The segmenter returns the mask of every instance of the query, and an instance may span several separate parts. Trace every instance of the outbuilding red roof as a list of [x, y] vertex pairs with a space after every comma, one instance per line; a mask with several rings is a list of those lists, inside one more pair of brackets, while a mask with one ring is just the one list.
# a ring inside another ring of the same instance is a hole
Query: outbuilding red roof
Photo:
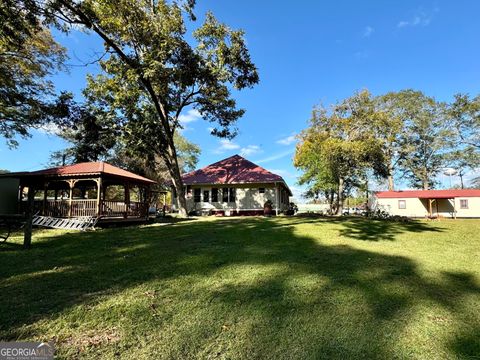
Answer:
[[45, 169], [36, 171], [28, 172], [8, 173], [3, 175], [8, 177], [13, 176], [61, 176], [84, 175], [93, 175], [104, 174], [126, 178], [132, 179], [147, 183], [155, 183], [155, 181], [149, 179], [112, 165], [104, 162], [85, 162], [83, 163], [78, 163], [73, 165], [69, 165]]
[[239, 155], [235, 155], [217, 162], [195, 171], [183, 175], [182, 178], [185, 185], [202, 184], [231, 184], [254, 183], [271, 183], [282, 182], [291, 194], [291, 192], [282, 177], [267, 170]]
[[463, 197], [480, 197], [480, 190], [472, 189], [458, 189], [454, 190], [415, 190], [393, 191], [385, 191], [377, 192], [376, 195], [379, 198], [409, 198], [432, 199], [443, 199]]

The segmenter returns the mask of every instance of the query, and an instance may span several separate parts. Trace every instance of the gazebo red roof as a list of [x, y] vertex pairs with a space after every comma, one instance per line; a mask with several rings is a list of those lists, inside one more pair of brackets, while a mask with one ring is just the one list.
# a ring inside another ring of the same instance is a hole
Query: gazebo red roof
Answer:
[[472, 189], [458, 189], [454, 190], [415, 190], [393, 191], [381, 191], [376, 193], [377, 198], [409, 198], [432, 199], [448, 199], [462, 197], [480, 197], [480, 190]]
[[78, 163], [73, 165], [68, 165], [29, 172], [7, 173], [2, 175], [7, 177], [18, 176], [42, 176], [63, 177], [79, 175], [98, 175], [103, 174], [125, 178], [147, 183], [155, 183], [155, 181], [149, 179], [112, 165], [104, 162], [86, 162], [82, 163]]
[[185, 185], [204, 184], [231, 184], [254, 183], [269, 183], [282, 182], [291, 193], [282, 177], [267, 170], [239, 155], [235, 155], [217, 162], [195, 171], [183, 175], [182, 178]]

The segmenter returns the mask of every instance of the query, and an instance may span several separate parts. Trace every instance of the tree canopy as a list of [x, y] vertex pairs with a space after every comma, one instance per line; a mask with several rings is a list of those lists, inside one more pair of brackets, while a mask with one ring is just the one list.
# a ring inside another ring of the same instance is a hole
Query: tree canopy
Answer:
[[0, 10], [0, 136], [3, 136], [11, 147], [18, 145], [15, 139], [17, 135], [25, 137], [29, 135], [29, 128], [38, 127], [47, 122], [51, 122], [64, 115], [65, 104], [71, 96], [65, 94], [55, 95], [53, 83], [47, 78], [57, 71], [62, 70], [66, 54], [65, 49], [58, 44], [52, 37], [50, 32], [22, 1], [8, 1], [1, 2]]
[[[204, 119], [214, 124], [212, 134], [221, 137], [233, 137], [236, 133], [235, 123], [244, 113], [244, 109], [238, 109], [232, 94], [233, 89], [240, 90], [255, 85], [259, 80], [256, 68], [251, 59], [241, 30], [233, 30], [218, 21], [211, 13], [207, 14], [204, 23], [194, 31], [187, 34], [186, 18], [192, 20], [194, 1], [183, 2], [159, 0], [132, 0], [118, 1], [110, 0], [94, 1], [53, 0], [48, 2], [32, 0], [33, 7], [59, 27], [66, 31], [73, 26], [95, 33], [105, 42], [105, 54], [100, 64], [103, 72], [90, 80], [89, 87], [107, 102], [128, 121], [135, 124], [131, 126], [133, 142], [147, 144], [151, 153], [162, 158], [169, 171], [172, 182], [178, 195], [180, 214], [186, 215], [185, 193], [181, 178], [174, 133], [181, 127], [179, 120], [183, 110], [194, 107]], [[149, 113], [147, 118], [138, 118], [139, 113]], [[194, 40], [187, 42], [187, 35]]]
[[308, 185], [307, 195], [316, 196], [322, 191], [332, 205], [335, 195], [337, 199], [337, 207], [341, 208], [342, 199], [351, 187], [361, 187], [372, 174], [379, 179], [387, 179], [389, 190], [394, 190], [394, 178], [404, 178], [411, 187], [429, 189], [436, 186], [437, 175], [448, 166], [456, 169], [463, 187], [463, 177], [466, 171], [477, 168], [480, 164], [478, 144], [479, 129], [477, 125], [478, 117], [477, 98], [471, 98], [465, 95], [456, 95], [454, 103], [448, 104], [440, 102], [418, 91], [408, 89], [397, 92], [392, 92], [374, 97], [366, 90], [359, 92], [328, 109], [322, 106], [314, 108], [310, 126], [300, 134], [300, 141], [297, 147], [294, 162], [296, 167], [304, 171], [298, 183]]
[[366, 171], [371, 169], [376, 176], [384, 176], [386, 172], [385, 163], [380, 141], [373, 134], [371, 130], [372, 118], [375, 118], [373, 100], [367, 91], [362, 91], [332, 107], [331, 111], [321, 106], [314, 108], [310, 122], [310, 127], [300, 135], [300, 142], [297, 147], [294, 162], [297, 167], [306, 171], [300, 179], [300, 183], [309, 184], [309, 192], [314, 193], [324, 191], [332, 204], [336, 193], [335, 213], [341, 215], [343, 208], [343, 200], [353, 186], [358, 186], [366, 180]]

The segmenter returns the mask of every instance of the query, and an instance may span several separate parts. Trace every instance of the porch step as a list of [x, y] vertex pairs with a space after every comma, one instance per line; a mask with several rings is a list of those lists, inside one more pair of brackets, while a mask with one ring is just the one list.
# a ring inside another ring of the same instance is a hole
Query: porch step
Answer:
[[58, 218], [46, 216], [35, 215], [33, 218], [32, 225], [40, 226], [45, 227], [59, 229], [75, 230], [84, 231], [88, 229], [93, 229], [96, 224], [98, 220], [98, 217], [91, 216], [87, 216], [72, 218]]

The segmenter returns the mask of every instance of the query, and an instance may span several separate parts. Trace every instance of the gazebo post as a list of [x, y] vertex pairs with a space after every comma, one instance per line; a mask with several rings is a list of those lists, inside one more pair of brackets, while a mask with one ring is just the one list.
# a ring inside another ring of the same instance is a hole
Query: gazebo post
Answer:
[[102, 210], [102, 205], [101, 200], [102, 202], [101, 195], [103, 190], [102, 187], [102, 178], [100, 175], [96, 182], [97, 184], [97, 215], [98, 217], [101, 216]]
[[75, 182], [74, 180], [70, 180], [68, 181], [69, 187], [69, 198], [68, 205], [69, 203], [68, 210], [68, 216], [70, 219], [72, 212], [72, 204], [73, 190]]
[[46, 216], [47, 198], [48, 182], [45, 182], [44, 185], [44, 189], [43, 204], [42, 209], [43, 213], [41, 213], [45, 216]]
[[32, 232], [33, 210], [34, 212], [33, 206], [34, 208], [34, 197], [35, 191], [32, 186], [33, 185], [29, 184], [28, 189], [27, 202], [27, 206], [25, 210], [26, 224], [25, 222], [24, 233], [24, 242], [23, 246], [25, 249], [29, 249], [31, 244]]
[[124, 193], [125, 209], [124, 218], [128, 218], [128, 213], [130, 206], [130, 184], [131, 183], [128, 182], [124, 183]]
[[22, 213], [23, 210], [22, 205], [22, 201], [23, 193], [25, 186], [21, 184], [20, 183], [19, 192], [17, 198], [18, 201], [17, 210], [18, 213]]

